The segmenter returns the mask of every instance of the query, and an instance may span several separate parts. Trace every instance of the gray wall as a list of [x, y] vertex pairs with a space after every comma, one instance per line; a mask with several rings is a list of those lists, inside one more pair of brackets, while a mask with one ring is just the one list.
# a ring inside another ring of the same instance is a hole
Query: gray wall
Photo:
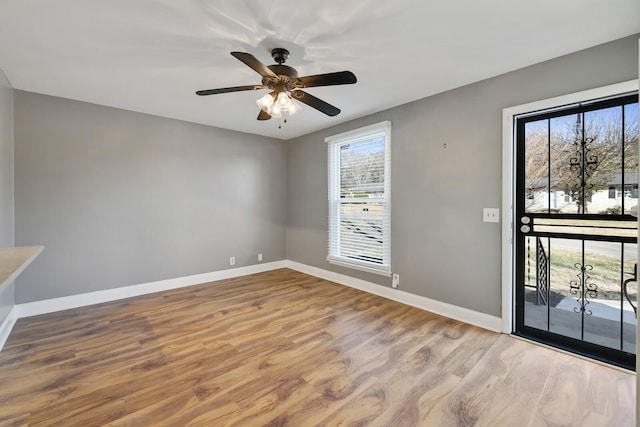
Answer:
[[21, 303], [214, 271], [229, 268], [229, 256], [236, 256], [236, 267], [257, 264], [257, 254], [262, 251], [265, 262], [284, 259], [285, 254], [286, 182], [286, 142], [101, 106], [20, 91], [15, 91], [15, 229], [17, 245], [44, 244], [45, 250], [16, 281], [16, 301]]
[[[14, 246], [14, 205], [13, 182], [13, 90], [8, 80], [2, 70], [0, 70], [0, 248]], [[4, 321], [14, 304], [14, 285], [12, 284], [0, 290], [0, 324]]]
[[14, 126], [13, 121], [13, 109], [14, 91], [2, 70], [0, 70], [0, 247], [12, 247], [14, 243], [14, 216], [13, 171], [13, 130]]
[[327, 149], [324, 137], [385, 120], [392, 121], [392, 270], [400, 275], [400, 288], [405, 291], [495, 316], [501, 316], [501, 235], [500, 224], [482, 222], [482, 207], [501, 207], [501, 182], [502, 110], [507, 107], [638, 78], [638, 35], [565, 56], [453, 90], [295, 139], [290, 141], [288, 153], [288, 215], [286, 237], [288, 259], [390, 286], [390, 278], [330, 265], [326, 260], [327, 246]]

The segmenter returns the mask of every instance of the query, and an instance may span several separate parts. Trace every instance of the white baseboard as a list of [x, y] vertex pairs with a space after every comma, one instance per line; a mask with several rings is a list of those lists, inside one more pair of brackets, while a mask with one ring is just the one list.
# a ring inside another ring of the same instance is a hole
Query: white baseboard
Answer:
[[20, 304], [17, 304], [14, 308], [17, 318], [22, 318], [91, 305], [123, 299], [147, 294], [185, 287], [210, 282], [263, 272], [285, 267], [287, 263], [283, 260], [273, 262], [206, 273], [165, 280], [98, 291]]
[[502, 322], [501, 318], [417, 295], [348, 276], [293, 261], [287, 260], [286, 267], [297, 271], [337, 283], [409, 305], [414, 307], [473, 325], [496, 332], [501, 332], [502, 328]]
[[501, 332], [501, 322], [500, 318], [406, 292], [315, 267], [288, 260], [273, 262], [188, 276], [129, 286], [20, 304], [15, 305], [0, 326], [0, 351], [6, 341], [17, 319], [123, 299], [158, 292], [226, 279], [273, 270], [286, 267], [297, 271], [399, 302], [427, 311], [497, 332]]
[[9, 337], [9, 336], [18, 318], [17, 315], [15, 305], [10, 311], [7, 316], [4, 320], [0, 325], [0, 352]]

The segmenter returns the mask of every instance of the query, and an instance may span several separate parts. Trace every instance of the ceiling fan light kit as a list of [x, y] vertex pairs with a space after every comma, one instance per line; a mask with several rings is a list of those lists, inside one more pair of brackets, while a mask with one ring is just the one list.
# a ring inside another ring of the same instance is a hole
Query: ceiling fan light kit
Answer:
[[261, 109], [264, 112], [275, 118], [280, 118], [284, 112], [290, 116], [293, 115], [302, 108], [291, 98], [287, 92], [283, 91], [277, 93], [275, 92], [268, 93], [256, 101], [257, 104]]
[[289, 55], [289, 51], [282, 48], [276, 48], [271, 51], [272, 57], [277, 64], [266, 66], [251, 54], [243, 52], [231, 52], [231, 55], [239, 60], [262, 76], [262, 84], [203, 90], [197, 91], [196, 94], [201, 96], [250, 90], [267, 89], [272, 90], [255, 102], [261, 108], [257, 120], [268, 120], [272, 117], [279, 118], [285, 113], [289, 115], [294, 114], [302, 108], [295, 100], [299, 101], [329, 116], [335, 116], [340, 113], [340, 109], [308, 93], [301, 90], [302, 88], [337, 85], [354, 84], [357, 80], [353, 72], [347, 71], [300, 77], [295, 69], [284, 64]]

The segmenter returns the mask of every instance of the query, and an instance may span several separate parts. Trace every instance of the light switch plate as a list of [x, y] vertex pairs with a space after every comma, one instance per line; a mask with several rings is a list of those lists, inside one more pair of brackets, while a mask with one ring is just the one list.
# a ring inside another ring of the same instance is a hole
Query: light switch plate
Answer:
[[499, 223], [500, 219], [500, 212], [499, 208], [483, 208], [483, 222], [488, 222]]

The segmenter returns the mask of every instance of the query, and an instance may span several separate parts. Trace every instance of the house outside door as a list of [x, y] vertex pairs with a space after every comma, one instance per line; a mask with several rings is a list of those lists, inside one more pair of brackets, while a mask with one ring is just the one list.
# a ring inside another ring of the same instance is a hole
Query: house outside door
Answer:
[[586, 102], [561, 108], [520, 115], [515, 118], [516, 137], [515, 246], [515, 334], [635, 370], [636, 341], [638, 172], [638, 95], [634, 94]]

